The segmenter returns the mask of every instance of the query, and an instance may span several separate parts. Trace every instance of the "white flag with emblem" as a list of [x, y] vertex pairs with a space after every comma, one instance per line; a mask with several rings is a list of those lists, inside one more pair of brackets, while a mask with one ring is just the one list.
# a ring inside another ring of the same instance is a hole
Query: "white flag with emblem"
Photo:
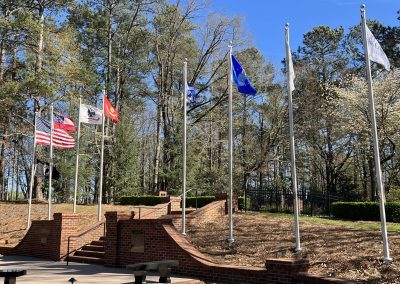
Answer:
[[367, 26], [366, 27], [366, 38], [369, 56], [370, 60], [382, 65], [386, 70], [390, 71], [390, 63], [387, 57], [382, 48], [371, 32]]
[[81, 104], [80, 109], [80, 122], [82, 123], [95, 124], [102, 124], [102, 111], [99, 109], [95, 107], [83, 104]]

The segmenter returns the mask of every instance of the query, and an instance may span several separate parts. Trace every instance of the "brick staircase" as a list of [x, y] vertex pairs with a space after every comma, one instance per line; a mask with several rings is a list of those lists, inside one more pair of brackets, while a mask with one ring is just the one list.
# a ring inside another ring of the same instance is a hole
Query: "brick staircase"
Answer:
[[104, 258], [105, 254], [104, 249], [104, 237], [100, 237], [100, 239], [96, 241], [93, 241], [89, 244], [84, 246], [80, 249], [76, 251], [73, 255], [69, 256], [69, 261], [72, 262], [87, 263], [100, 264], [104, 264]]

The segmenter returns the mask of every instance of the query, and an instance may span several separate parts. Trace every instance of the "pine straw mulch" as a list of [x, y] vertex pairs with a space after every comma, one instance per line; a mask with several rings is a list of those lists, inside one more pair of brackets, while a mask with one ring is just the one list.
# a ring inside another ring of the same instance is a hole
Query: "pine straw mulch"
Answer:
[[[400, 232], [389, 232], [389, 244], [393, 260], [392, 264], [383, 264], [381, 260], [383, 256], [383, 245], [380, 231], [376, 231], [365, 229], [355, 229], [342, 226], [300, 220], [300, 226], [302, 249], [301, 255], [296, 257], [306, 257], [310, 260], [310, 273], [330, 277], [370, 283], [400, 283]], [[268, 258], [292, 258], [296, 256], [293, 250], [294, 244], [293, 220], [286, 217], [253, 213], [239, 213], [234, 215], [234, 236], [235, 242], [230, 246], [226, 243], [227, 233], [227, 218], [211, 223], [189, 226], [187, 231], [189, 240], [202, 252], [218, 263], [246, 266], [264, 267], [264, 261]]]
[[[24, 236], [26, 232], [27, 218], [27, 213], [28, 207], [26, 203], [12, 203], [0, 202], [0, 245], [15, 246]], [[98, 208], [97, 205], [77, 205], [77, 212], [80, 216], [78, 231], [80, 231], [97, 223], [97, 212]], [[48, 220], [48, 208], [47, 203], [36, 203], [32, 205], [31, 220]], [[104, 204], [103, 203], [102, 208], [103, 215], [107, 211], [125, 211], [129, 212], [134, 207], [132, 206], [112, 205]], [[73, 212], [72, 204], [52, 204], [51, 209], [52, 213], [58, 212], [69, 213]]]

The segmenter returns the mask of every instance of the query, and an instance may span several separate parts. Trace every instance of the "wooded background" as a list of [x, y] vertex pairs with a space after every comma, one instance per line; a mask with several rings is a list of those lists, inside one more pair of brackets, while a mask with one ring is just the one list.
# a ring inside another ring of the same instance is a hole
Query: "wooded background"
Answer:
[[[227, 106], [228, 42], [233, 41], [235, 54], [258, 92], [255, 97], [246, 97], [234, 91], [234, 191], [241, 195], [246, 187], [290, 189], [290, 167], [287, 98], [283, 66], [274, 66], [252, 45], [241, 18], [231, 18], [217, 14], [204, 15], [207, 7], [202, 1], [124, 0], [30, 0], [2, 0], [0, 6], [0, 199], [5, 200], [27, 199], [32, 161], [34, 110], [48, 120], [50, 103], [54, 102], [56, 111], [77, 120], [79, 96], [85, 104], [96, 105], [101, 90], [105, 88], [109, 98], [120, 112], [120, 123], [107, 122], [106, 128], [103, 202], [113, 202], [123, 195], [151, 194], [158, 190], [166, 190], [173, 195], [181, 192], [182, 103], [183, 60], [188, 59], [188, 81], [196, 87], [196, 102], [188, 110], [188, 188], [201, 194], [210, 194], [227, 190], [227, 139], [228, 121]], [[377, 200], [363, 49], [361, 39], [361, 27], [357, 24], [346, 33], [343, 27], [317, 26], [303, 36], [303, 44], [297, 48], [292, 47], [295, 73], [295, 133], [299, 190], [343, 195], [348, 200]], [[390, 73], [373, 63], [373, 72], [379, 142], [385, 187], [389, 200], [400, 200], [400, 157], [397, 150], [400, 145], [400, 26], [385, 26], [376, 21], [369, 21], [368, 25], [383, 48], [393, 66]], [[82, 125], [81, 137], [78, 203], [92, 203], [97, 201], [101, 129], [92, 125]], [[71, 202], [75, 164], [75, 150], [54, 150], [55, 165], [61, 176], [53, 182], [56, 202]], [[46, 178], [35, 177], [34, 198], [41, 199], [47, 195]], [[48, 161], [48, 148], [38, 146], [37, 155], [41, 161]]]

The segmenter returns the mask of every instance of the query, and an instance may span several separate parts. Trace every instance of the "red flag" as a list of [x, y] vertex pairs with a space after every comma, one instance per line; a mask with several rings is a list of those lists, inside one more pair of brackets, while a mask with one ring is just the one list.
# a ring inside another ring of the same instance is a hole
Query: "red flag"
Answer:
[[54, 124], [53, 124], [55, 129], [62, 129], [73, 132], [76, 132], [76, 129], [74, 125], [73, 119], [59, 114], [55, 114], [54, 120]]
[[104, 102], [104, 114], [115, 122], [118, 122], [119, 120], [118, 116], [118, 112], [112, 105], [106, 96], [105, 95], [103, 96]]

